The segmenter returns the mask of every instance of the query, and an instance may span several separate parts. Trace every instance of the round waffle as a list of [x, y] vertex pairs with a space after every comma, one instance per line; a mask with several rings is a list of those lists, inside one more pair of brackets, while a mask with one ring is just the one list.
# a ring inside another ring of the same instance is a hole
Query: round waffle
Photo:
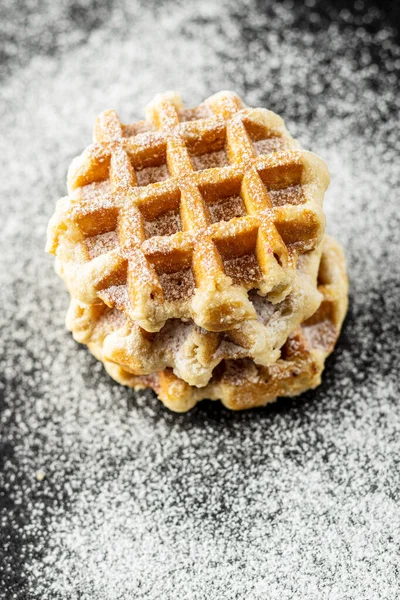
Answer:
[[348, 298], [348, 284], [343, 253], [338, 243], [327, 235], [324, 242], [318, 275], [318, 290], [322, 297], [322, 302], [314, 314], [308, 318], [289, 336], [282, 349], [280, 358], [273, 364], [267, 367], [258, 365], [251, 359], [225, 360], [216, 368], [210, 382], [204, 387], [191, 386], [175, 375], [171, 369], [166, 369], [152, 375], [142, 376], [133, 375], [120, 366], [107, 360], [104, 355], [104, 348], [101, 343], [95, 342], [89, 343], [89, 348], [96, 357], [103, 362], [108, 373], [117, 381], [125, 385], [140, 389], [148, 387], [153, 389], [165, 405], [173, 411], [184, 412], [191, 409], [198, 401], [206, 398], [215, 400], [219, 399], [228, 408], [238, 410], [260, 406], [272, 402], [281, 396], [294, 396], [319, 385], [326, 358], [332, 352], [339, 334], [347, 310]]
[[85, 304], [105, 303], [111, 308], [116, 307], [147, 332], [159, 331], [169, 319], [189, 319], [207, 331], [227, 331], [250, 319], [256, 319], [255, 309], [248, 296], [249, 290], [256, 290], [274, 303], [280, 302], [290, 293], [296, 277], [297, 255], [315, 249], [322, 239], [325, 223], [322, 207], [323, 196], [330, 179], [326, 164], [314, 154], [304, 151], [288, 133], [281, 118], [268, 110], [247, 108], [232, 92], [220, 92], [193, 109], [186, 109], [175, 92], [157, 96], [147, 109], [147, 119], [130, 125], [122, 124], [114, 111], [104, 112], [96, 121], [93, 144], [71, 164], [68, 179], [69, 196], [60, 200], [49, 225], [47, 250], [57, 256], [57, 268], [73, 297]]

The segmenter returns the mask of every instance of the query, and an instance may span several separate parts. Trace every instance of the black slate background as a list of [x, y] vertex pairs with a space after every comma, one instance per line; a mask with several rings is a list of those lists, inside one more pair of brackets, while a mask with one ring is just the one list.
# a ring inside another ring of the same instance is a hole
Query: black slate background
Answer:
[[[215, 437], [239, 423], [249, 427], [253, 418], [268, 419], [271, 415], [288, 414], [307, 420], [307, 414], [313, 412], [318, 397], [322, 397], [332, 384], [336, 374], [336, 363], [345, 352], [353, 353], [360, 329], [355, 326], [356, 319], [364, 318], [376, 343], [388, 352], [382, 351], [383, 359], [377, 364], [374, 346], [354, 359], [358, 375], [362, 378], [364, 373], [370, 375], [378, 368], [380, 374], [391, 373], [393, 369], [393, 348], [398, 345], [399, 302], [386, 303], [385, 297], [397, 298], [400, 293], [400, 283], [395, 272], [368, 296], [376, 300], [363, 308], [365, 312], [355, 314], [352, 304], [336, 353], [329, 361], [322, 386], [318, 391], [305, 394], [302, 398], [240, 416], [228, 413], [217, 404], [205, 402], [188, 416], [183, 417], [171, 415], [161, 406], [155, 409], [154, 423], [164, 419], [172, 426], [189, 430], [211, 424]], [[68, 495], [60, 495], [60, 486], [47, 479], [40, 485], [32, 486], [20, 472], [17, 458], [14, 454], [13, 441], [4, 429], [0, 433], [0, 466], [2, 473], [0, 496], [1, 535], [0, 542], [0, 598], [36, 598], [34, 591], [27, 588], [25, 564], [34, 558], [39, 561], [43, 549], [39, 547], [35, 550], [37, 532], [27, 530], [24, 526], [29, 522], [32, 505], [43, 503], [41, 539], [45, 539], [48, 514], [45, 509], [59, 503], [66, 508], [70, 499]], [[61, 52], [68, 52], [72, 45], [85, 44], [86, 35], [104, 24], [112, 12], [114, 3], [101, 0], [66, 2], [56, 11], [50, 12], [43, 35], [38, 36], [36, 29], [31, 35], [29, 24], [32, 15], [39, 12], [45, 14], [52, 1], [48, 0], [34, 2], [17, 0], [2, 3], [0, 7], [0, 78], [5, 82], [38, 55], [56, 55]], [[358, 13], [361, 21], [363, 11], [378, 4], [368, 0], [361, 11], [352, 2], [317, 1], [312, 9], [324, 17], [315, 27], [326, 27], [330, 22], [338, 20], [339, 12], [345, 7], [355, 15], [352, 26], [356, 26]], [[373, 33], [388, 23], [399, 32], [400, 3], [393, 2], [379, 2], [379, 18], [364, 26]], [[245, 41], [263, 33], [254, 29], [254, 23], [248, 20], [246, 1], [238, 7], [236, 18]], [[11, 383], [0, 371], [0, 410], [9, 410], [7, 390], [18, 390], [22, 380], [17, 373]], [[308, 14], [311, 9], [301, 2], [295, 2], [296, 27], [309, 29]], [[396, 485], [400, 458], [391, 457], [393, 488], [388, 491], [395, 503], [399, 501], [399, 489]], [[302, 450], [293, 445], [283, 449], [283, 457], [302, 466]], [[17, 339], [7, 339], [0, 330], [0, 358], [10, 352], [10, 347], [22, 343]], [[104, 381], [105, 375], [96, 369], [93, 378], [86, 384], [95, 391], [99, 378]], [[22, 504], [15, 503], [15, 490], [20, 490], [27, 501]], [[19, 417], [17, 409], [5, 425], [11, 429]], [[268, 11], [268, 2], [256, 2], [257, 10]], [[380, 63], [380, 54], [371, 49], [380, 70], [386, 66]], [[39, 387], [30, 390], [31, 400], [41, 393]], [[39, 428], [37, 435], [37, 451], [39, 452], [42, 441]], [[316, 438], [315, 446], [318, 453], [324, 443]], [[66, 32], [70, 30], [78, 33], [72, 41]], [[152, 3], [156, 15], [159, 2], [145, 3], [148, 7]], [[348, 375], [357, 386], [354, 369]], [[134, 399], [130, 395], [127, 401], [127, 412]], [[269, 98], [269, 107], [274, 109], [274, 99]], [[312, 109], [310, 105], [310, 114], [300, 116], [312, 119]], [[222, 500], [218, 511], [225, 512]], [[66, 471], [62, 474], [67, 481], [70, 474]], [[85, 353], [85, 349], [77, 347], [76, 352]], [[214, 517], [218, 520], [220, 516], [217, 511]], [[18, 295], [18, 281], [15, 293]], [[20, 326], [24, 328], [23, 317]], [[35, 453], [35, 446], [29, 449]], [[325, 459], [329, 462], [329, 452]]]

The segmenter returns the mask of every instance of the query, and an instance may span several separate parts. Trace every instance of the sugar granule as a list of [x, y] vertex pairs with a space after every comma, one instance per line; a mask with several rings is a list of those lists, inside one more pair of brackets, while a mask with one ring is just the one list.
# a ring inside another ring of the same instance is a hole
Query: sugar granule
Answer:
[[[400, 51], [389, 26], [368, 27], [380, 12], [359, 2], [353, 12], [343, 11], [327, 22], [310, 1], [304, 28], [304, 15], [292, 2], [277, 3], [260, 12], [260, 2], [165, 3], [159, 7], [135, 1], [100, 6], [97, 21], [90, 3], [82, 1], [78, 28], [67, 10], [47, 1], [30, 19], [30, 30], [17, 47], [8, 41], [11, 68], [1, 90], [2, 133], [0, 143], [4, 176], [0, 179], [2, 223], [0, 285], [2, 470], [0, 476], [1, 522], [0, 596], [4, 598], [106, 600], [132, 599], [315, 599], [397, 599], [399, 582], [400, 513], [399, 504], [400, 411], [398, 378], [400, 269], [399, 232], [399, 81]], [[43, 251], [47, 223], [57, 198], [64, 195], [67, 164], [88, 144], [95, 115], [111, 105], [125, 123], [140, 117], [143, 106], [160, 90], [178, 89], [188, 106], [225, 87], [239, 92], [248, 104], [270, 108], [283, 116], [291, 133], [327, 161], [333, 178], [325, 202], [329, 230], [346, 248], [351, 286], [350, 311], [338, 348], [328, 363], [321, 388], [298, 399], [248, 413], [229, 413], [217, 404], [202, 403], [188, 415], [171, 415], [149, 392], [136, 394], [112, 382], [98, 363], [63, 330], [68, 297]], [[26, 28], [7, 3], [9, 18], [1, 19], [1, 31], [17, 38]]]

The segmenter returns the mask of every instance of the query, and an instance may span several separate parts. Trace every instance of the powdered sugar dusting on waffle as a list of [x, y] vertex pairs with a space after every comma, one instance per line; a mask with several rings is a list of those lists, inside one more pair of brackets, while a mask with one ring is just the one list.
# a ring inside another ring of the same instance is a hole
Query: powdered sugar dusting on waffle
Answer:
[[212, 221], [213, 222], [228, 221], [234, 218], [239, 217], [245, 216], [246, 212], [243, 200], [240, 196], [236, 195], [237, 196], [232, 196], [209, 205], [209, 209]]
[[269, 322], [271, 318], [279, 308], [279, 305], [275, 305], [270, 302], [267, 302], [266, 299], [258, 295], [256, 292], [253, 291], [248, 294], [257, 313], [257, 317], [261, 322], [265, 324]]
[[192, 155], [192, 162], [195, 170], [203, 170], [218, 167], [218, 168], [230, 165], [226, 152], [223, 150], [218, 151], [212, 152], [206, 154], [196, 155]]
[[245, 283], [253, 286], [261, 279], [262, 275], [256, 257], [254, 253], [250, 253], [241, 256], [228, 259], [224, 261], [224, 265], [226, 274], [231, 277], [234, 283], [240, 283], [245, 282]]
[[235, 360], [246, 357], [247, 354], [246, 349], [236, 344], [228, 339], [222, 339], [215, 353], [215, 357], [217, 360], [222, 359], [225, 357], [228, 357]]
[[193, 273], [191, 269], [186, 269], [182, 271], [171, 273], [160, 273], [160, 280], [165, 297], [165, 301], [183, 301], [193, 295], [195, 287]]
[[136, 170], [136, 174], [137, 182], [139, 186], [146, 186], [153, 183], [166, 180], [169, 178], [169, 174], [168, 169], [166, 164], [155, 167], [147, 167], [140, 170]]
[[101, 295], [102, 300], [109, 306], [114, 306], [121, 311], [123, 307], [125, 307], [129, 300], [127, 285], [115, 285], [107, 288], [107, 290], [104, 290]]
[[286, 204], [290, 204], [295, 205], [302, 204], [305, 200], [304, 195], [302, 191], [301, 186], [297, 185], [295, 186], [291, 186], [284, 189], [276, 190], [270, 190], [268, 193], [272, 203], [275, 206], [282, 206]]
[[124, 314], [119, 310], [114, 308], [114, 309], [106, 311], [99, 319], [99, 329], [101, 328], [111, 333], [117, 329], [122, 328], [126, 323], [126, 318]]
[[127, 138], [130, 137], [135, 136], [141, 133], [145, 133], [151, 131], [155, 131], [154, 125], [150, 121], [144, 120], [133, 124], [127, 124], [122, 125], [122, 135]]
[[258, 154], [269, 154], [278, 151], [282, 151], [287, 149], [287, 144], [284, 138], [280, 137], [272, 137], [253, 142], [254, 146]]
[[325, 324], [318, 324], [318, 326], [312, 325], [309, 326], [304, 329], [304, 333], [308, 342], [316, 349], [325, 348], [330, 345], [333, 346], [335, 339], [335, 332], [333, 327], [332, 329], [332, 324], [327, 320]]
[[[354, 12], [344, 10], [328, 25], [313, 1], [297, 20], [298, 3], [269, 3], [265, 14], [258, 3], [168, 3], [153, 10], [152, 3], [113, 4], [112, 12], [83, 9], [79, 13], [80, 30], [71, 27], [66, 4], [46, 1], [44, 10], [35, 6], [28, 36], [19, 4], [9, 29], [6, 48], [13, 65], [30, 60], [34, 39], [50, 50], [2, 82], [2, 164], [7, 176], [1, 178], [2, 253], [0, 330], [1, 334], [2, 457], [1, 490], [7, 498], [2, 514], [1, 590], [7, 598], [115, 600], [138, 597], [148, 600], [255, 598], [308, 600], [312, 597], [394, 599], [398, 597], [398, 457], [400, 453], [398, 382], [399, 215], [396, 202], [399, 186], [397, 118], [399, 103], [397, 64], [400, 54], [390, 27], [378, 27], [379, 12], [371, 3], [355, 2]], [[148, 393], [134, 394], [112, 382], [95, 360], [62, 329], [68, 299], [41, 248], [54, 199], [64, 193], [65, 164], [86, 145], [93, 118], [108, 104], [128, 116], [161, 89], [180, 89], [190, 104], [222, 87], [240, 90], [250, 105], [265, 105], [282, 114], [301, 141], [321, 154], [328, 162], [333, 179], [325, 203], [330, 229], [346, 247], [352, 293], [350, 313], [338, 349], [328, 364], [322, 387], [300, 400], [238, 415], [204, 403], [188, 415], [171, 415]], [[89, 19], [105, 24], [89, 34], [84, 28]], [[63, 35], [43, 35], [44, 28]], [[0, 27], [5, 31], [7, 19], [1, 19]]]
[[118, 246], [118, 240], [117, 235], [115, 231], [105, 233], [90, 237], [85, 240], [85, 243], [89, 253], [90, 260], [91, 260], [103, 254], [112, 250]]
[[177, 355], [182, 347], [187, 338], [188, 330], [191, 326], [189, 323], [181, 321], [177, 319], [170, 319], [156, 336], [156, 344], [157, 348], [161, 348], [163, 352]]
[[182, 122], [190, 121], [195, 120], [202, 119], [206, 119], [212, 117], [212, 113], [208, 107], [204, 104], [199, 104], [196, 108], [190, 109], [186, 109], [179, 111], [179, 116]]
[[182, 226], [179, 212], [176, 209], [175, 211], [171, 210], [161, 215], [155, 219], [151, 221], [145, 221], [145, 228], [146, 236], [150, 237], [158, 235], [161, 236], [167, 236], [176, 233], [182, 229]]

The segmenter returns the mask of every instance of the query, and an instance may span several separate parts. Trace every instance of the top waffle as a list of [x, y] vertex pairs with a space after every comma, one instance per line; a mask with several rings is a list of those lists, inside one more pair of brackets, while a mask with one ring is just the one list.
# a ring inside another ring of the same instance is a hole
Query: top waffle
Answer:
[[71, 164], [68, 177], [69, 197], [60, 200], [49, 225], [48, 250], [57, 255], [58, 269], [73, 296], [85, 304], [102, 300], [110, 307], [118, 305], [126, 315], [147, 331], [158, 331], [169, 318], [193, 319], [196, 324], [209, 331], [229, 330], [246, 320], [256, 318], [254, 308], [248, 297], [249, 290], [256, 289], [274, 303], [282, 301], [290, 291], [294, 280], [297, 255], [315, 248], [323, 236], [325, 221], [322, 211], [322, 199], [330, 178], [325, 163], [313, 154], [302, 150], [287, 131], [281, 118], [268, 110], [246, 108], [236, 94], [221, 91], [193, 109], [185, 109], [179, 97], [174, 92], [157, 96], [147, 109], [148, 119], [131, 125], [122, 125], [115, 112], [109, 110], [98, 117], [94, 131], [95, 143]]

